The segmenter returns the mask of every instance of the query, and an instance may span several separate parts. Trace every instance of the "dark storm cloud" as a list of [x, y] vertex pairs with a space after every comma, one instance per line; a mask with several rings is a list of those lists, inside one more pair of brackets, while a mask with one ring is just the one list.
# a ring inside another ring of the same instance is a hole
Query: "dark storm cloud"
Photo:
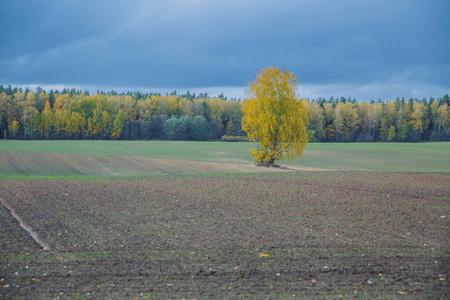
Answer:
[[[334, 87], [336, 91], [362, 91], [388, 84], [400, 84], [399, 90], [411, 91], [413, 86], [427, 86], [426, 91], [445, 91], [449, 89], [450, 54], [448, 56], [450, 19], [445, 12], [450, 10], [450, 4], [447, 0], [333, 1], [310, 0], [294, 1], [173, 1], [17, 1], [2, 1], [0, 12], [0, 33], [2, 40], [0, 51], [0, 83], [55, 85], [101, 86], [179, 88], [230, 86], [245, 86], [246, 82], [253, 79], [259, 69], [275, 64], [294, 73], [309, 92], [322, 86], [324, 91]], [[367, 97], [384, 97], [381, 92]]]

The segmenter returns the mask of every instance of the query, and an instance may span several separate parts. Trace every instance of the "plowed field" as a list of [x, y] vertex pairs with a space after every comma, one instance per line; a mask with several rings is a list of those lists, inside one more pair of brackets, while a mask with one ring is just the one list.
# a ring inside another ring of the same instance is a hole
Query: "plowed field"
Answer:
[[349, 171], [317, 172], [281, 171], [246, 174], [164, 176], [85, 180], [46, 179], [0, 180], [0, 198], [14, 210], [51, 249], [45, 250], [22, 228], [6, 207], [0, 205], [0, 298], [138, 298], [340, 298], [404, 298], [444, 299], [449, 297], [450, 173], [394, 173]]

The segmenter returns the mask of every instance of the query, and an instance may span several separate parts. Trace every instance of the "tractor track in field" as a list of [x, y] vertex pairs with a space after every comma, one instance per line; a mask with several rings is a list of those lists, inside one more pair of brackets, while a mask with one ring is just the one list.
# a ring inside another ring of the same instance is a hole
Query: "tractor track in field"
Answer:
[[6, 201], [0, 198], [0, 202], [11, 214], [19, 223], [22, 228], [29, 233], [31, 237], [45, 250], [50, 250], [50, 246], [39, 237], [38, 233], [34, 231], [32, 227], [27, 224], [17, 213]]

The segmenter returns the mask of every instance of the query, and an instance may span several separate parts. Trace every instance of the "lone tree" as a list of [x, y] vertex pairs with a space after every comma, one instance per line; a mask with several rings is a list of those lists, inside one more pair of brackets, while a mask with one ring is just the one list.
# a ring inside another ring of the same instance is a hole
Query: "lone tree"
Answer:
[[275, 161], [280, 159], [284, 162], [285, 159], [292, 160], [301, 157], [308, 142], [308, 137], [306, 130], [307, 116], [301, 100], [296, 98], [296, 92], [297, 84], [295, 76], [286, 70], [279, 71], [275, 65], [266, 69], [261, 69], [254, 82], [249, 83], [249, 93], [250, 99], [246, 101], [242, 108], [243, 114], [242, 125], [242, 129], [247, 132], [249, 139], [257, 143], [257, 150], [251, 149], [250, 153], [254, 158], [256, 164], [261, 166], [272, 167]]

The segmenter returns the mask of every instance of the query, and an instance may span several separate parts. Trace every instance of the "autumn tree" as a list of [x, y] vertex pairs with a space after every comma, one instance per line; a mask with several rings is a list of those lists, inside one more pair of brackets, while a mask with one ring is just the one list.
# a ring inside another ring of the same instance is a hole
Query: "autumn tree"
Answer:
[[148, 119], [152, 117], [152, 116], [159, 115], [160, 103], [160, 96], [152, 95], [151, 97], [147, 97], [144, 101], [140, 101], [140, 115], [141, 115], [143, 119]]
[[260, 71], [254, 82], [249, 83], [249, 94], [250, 98], [242, 107], [243, 112], [242, 129], [248, 134], [249, 140], [256, 142], [258, 146], [256, 150], [252, 149], [251, 154], [258, 165], [269, 167], [273, 166], [276, 160], [280, 160], [300, 158], [308, 142], [308, 136], [306, 130], [307, 118], [306, 111], [303, 106], [302, 101], [296, 98], [297, 81], [294, 75], [286, 70], [279, 71], [276, 66], [274, 66]]
[[15, 119], [14, 119], [9, 126], [11, 138], [14, 139], [16, 139], [16, 135], [19, 129], [19, 122]]
[[113, 127], [113, 131], [111, 135], [111, 138], [116, 139], [118, 139], [120, 136], [123, 128], [125, 124], [126, 118], [126, 117], [125, 113], [123, 109], [120, 109], [117, 114], [115, 120], [114, 118]]
[[427, 121], [428, 123], [426, 112], [427, 110], [425, 104], [422, 102], [414, 102], [413, 105], [413, 111], [411, 115], [411, 119], [410, 124], [414, 126], [412, 127], [418, 132], [419, 136], [419, 141], [421, 136], [421, 135], [428, 126]]
[[22, 101], [18, 102], [21, 107], [22, 114], [21, 119], [23, 126], [23, 139], [27, 139], [27, 132], [28, 132], [32, 133], [30, 129], [32, 127], [29, 125], [33, 123], [33, 117], [35, 108], [34, 107], [34, 103], [35, 97], [34, 93], [29, 92], [25, 94], [23, 94]]
[[323, 109], [319, 104], [318, 102], [311, 102], [309, 106], [308, 113], [308, 129], [314, 132], [314, 136], [316, 140], [320, 140], [325, 137], [325, 127], [324, 129], [325, 122], [325, 118], [323, 113]]
[[396, 134], [395, 129], [395, 127], [393, 126], [391, 126], [388, 133], [387, 141], [395, 141]]
[[72, 112], [71, 114], [66, 117], [68, 117], [66, 121], [66, 130], [68, 134], [74, 138], [80, 138], [82, 133], [83, 133], [83, 129], [85, 125], [86, 121], [83, 117], [82, 115], [77, 112]]
[[[54, 125], [54, 115], [50, 107], [50, 104], [48, 100], [47, 100], [44, 106], [44, 108], [40, 114], [40, 115], [36, 120], [36, 125], [39, 130], [39, 131], [41, 138], [48, 139], [50, 138], [50, 132], [52, 128]], [[44, 94], [42, 91], [41, 96], [44, 98], [43, 94]]]
[[[63, 138], [65, 134], [66, 124], [67, 123], [69, 118], [70, 118], [70, 110], [69, 112], [66, 108], [65, 110], [58, 109], [55, 113], [55, 125], [56, 133], [61, 140]], [[56, 101], [55, 104], [57, 103]]]

